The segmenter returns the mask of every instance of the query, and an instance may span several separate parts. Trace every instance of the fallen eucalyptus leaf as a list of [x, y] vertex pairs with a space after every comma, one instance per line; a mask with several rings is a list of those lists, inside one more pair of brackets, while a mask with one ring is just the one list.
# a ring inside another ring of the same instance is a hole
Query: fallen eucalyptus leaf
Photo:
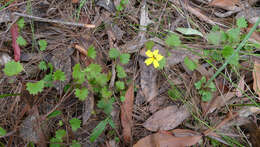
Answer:
[[203, 34], [197, 30], [190, 28], [185, 28], [179, 27], [175, 29], [177, 30], [177, 31], [185, 35], [198, 35], [202, 37], [203, 37]]
[[179, 107], [175, 105], [171, 105], [173, 106], [169, 106], [163, 109], [158, 111], [149, 118], [147, 119], [143, 125], [145, 128], [151, 131], [166, 130], [170, 130], [175, 128], [179, 125], [186, 119], [190, 116], [190, 114], [186, 107], [184, 106]]

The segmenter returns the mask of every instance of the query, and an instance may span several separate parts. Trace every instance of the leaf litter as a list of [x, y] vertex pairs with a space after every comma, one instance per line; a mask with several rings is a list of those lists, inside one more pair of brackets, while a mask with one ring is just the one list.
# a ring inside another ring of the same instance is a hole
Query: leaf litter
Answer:
[[[231, 145], [230, 140], [224, 139], [229, 137], [234, 142], [247, 146], [251, 143], [255, 144], [259, 127], [257, 119], [259, 112], [259, 90], [258, 59], [253, 56], [258, 56], [259, 40], [259, 29], [252, 34], [249, 41], [240, 52], [241, 66], [237, 68], [230, 65], [218, 76], [215, 83], [219, 85], [219, 91], [214, 92], [212, 99], [206, 103], [202, 101], [194, 84], [203, 76], [210, 78], [223, 63], [222, 59], [221, 44], [208, 45], [208, 35], [212, 30], [216, 34], [221, 34], [220, 30], [225, 30], [239, 26], [243, 26], [240, 33], [248, 33], [258, 19], [259, 3], [254, 0], [248, 2], [237, 0], [228, 1], [220, 0], [205, 1], [199, 0], [183, 1], [171, 0], [166, 4], [161, 1], [143, 1], [113, 0], [82, 1], [74, 0], [62, 3], [57, 1], [40, 3], [36, 0], [29, 3], [16, 2], [8, 4], [6, 0], [0, 3], [0, 39], [1, 70], [5, 68], [6, 62], [14, 60], [20, 62], [24, 69], [14, 77], [6, 77], [5, 73], [0, 70], [0, 98], [1, 128], [8, 133], [0, 138], [10, 137], [9, 141], [3, 140], [4, 145], [17, 144], [25, 146], [30, 141], [40, 146], [48, 146], [49, 140], [57, 130], [62, 129], [71, 130], [69, 122], [72, 118], [78, 118], [82, 123], [82, 127], [75, 132], [68, 131], [64, 140], [63, 145], [70, 145], [77, 140], [82, 146], [183, 146], [201, 145], [210, 146], [215, 142], [211, 140], [216, 139], [218, 144]], [[102, 68], [102, 74], [107, 74], [107, 79], [110, 84], [107, 92], [103, 90], [103, 95], [110, 95], [113, 100], [113, 106], [105, 110], [111, 110], [109, 116], [96, 106], [100, 100], [100, 94], [94, 93], [100, 89], [90, 86], [92, 80], [81, 85], [73, 83], [72, 74], [72, 67], [79, 62], [85, 68], [91, 64], [99, 64]], [[41, 93], [33, 95], [21, 95], [27, 88], [19, 89], [18, 85], [40, 81], [48, 74], [59, 70], [64, 72], [66, 78], [65, 82], [56, 81], [53, 88], [47, 86]], [[157, 50], [166, 60], [165, 67], [159, 70], [144, 64], [147, 40], [154, 42], [152, 51]], [[123, 65], [127, 77], [123, 79], [117, 76], [116, 68], [122, 59], [110, 59], [108, 53], [111, 48], [115, 48], [121, 53], [129, 53], [130, 63]], [[70, 89], [88, 87], [89, 92], [85, 101], [78, 101]], [[89, 142], [90, 135], [97, 125], [99, 136], [94, 143]], [[25, 28], [19, 30], [16, 25], [19, 15], [24, 17]], [[130, 86], [119, 92], [114, 85], [118, 81]], [[38, 69], [38, 63], [43, 60], [47, 63], [52, 63], [52, 68], [49, 64], [46, 70]], [[175, 38], [174, 47], [169, 46], [165, 40], [174, 33]], [[17, 42], [19, 35], [23, 36], [27, 46], [19, 46]], [[37, 45], [39, 40], [46, 40], [47, 48], [42, 52], [42, 47]], [[61, 112], [49, 120], [46, 115], [55, 111]], [[244, 18], [247, 23], [237, 24], [235, 19]], [[229, 45], [236, 48], [236, 44], [229, 38]], [[255, 131], [247, 126], [254, 126], [249, 118], [253, 118]], [[232, 33], [225, 33], [222, 37], [231, 37]], [[73, 17], [79, 13], [79, 20]], [[134, 78], [135, 84], [129, 84]], [[236, 135], [242, 131], [245, 135]], [[28, 8], [31, 3], [32, 13]], [[11, 13], [18, 18], [13, 19]], [[193, 64], [190, 68], [185, 64]], [[119, 116], [119, 109], [115, 108], [122, 108]], [[246, 67], [241, 64], [246, 63]]]

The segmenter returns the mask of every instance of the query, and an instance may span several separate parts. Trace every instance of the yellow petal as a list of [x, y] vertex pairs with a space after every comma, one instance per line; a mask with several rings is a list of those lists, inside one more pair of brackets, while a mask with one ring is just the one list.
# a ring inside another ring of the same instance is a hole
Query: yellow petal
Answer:
[[163, 59], [163, 56], [159, 54], [156, 56], [155, 57], [157, 61], [159, 61]]
[[156, 56], [158, 55], [159, 50], [158, 49], [153, 51], [153, 55]]
[[153, 57], [153, 53], [149, 50], [147, 50], [145, 54], [149, 57]]
[[147, 58], [145, 61], [145, 63], [147, 66], [151, 64], [152, 62], [153, 64], [154, 58]]
[[155, 60], [154, 59], [153, 64], [155, 68], [159, 67], [159, 64], [157, 60]]

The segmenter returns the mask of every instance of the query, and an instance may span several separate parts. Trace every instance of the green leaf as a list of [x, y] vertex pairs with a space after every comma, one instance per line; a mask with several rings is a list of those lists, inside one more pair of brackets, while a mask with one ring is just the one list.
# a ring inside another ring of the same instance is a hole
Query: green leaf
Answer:
[[53, 76], [50, 72], [50, 74], [45, 75], [44, 79], [43, 77], [44, 85], [46, 87], [52, 87], [53, 85]]
[[216, 32], [220, 30], [220, 27], [218, 25], [214, 25], [211, 30], [211, 31]]
[[121, 102], [124, 102], [125, 100], [125, 96], [121, 96], [120, 99]]
[[232, 46], [227, 45], [223, 48], [222, 53], [223, 57], [226, 58], [230, 57], [234, 52], [234, 48], [230, 47]]
[[206, 78], [207, 77], [203, 76], [200, 81], [202, 82], [200, 83], [206, 83]]
[[204, 75], [199, 81], [194, 84], [196, 89], [201, 89], [203, 84], [206, 83], [206, 77]]
[[117, 143], [121, 142], [120, 141], [119, 137], [114, 137], [115, 142]]
[[19, 46], [26, 46], [27, 44], [26, 40], [21, 36], [18, 36], [17, 40], [16, 40]]
[[239, 62], [239, 55], [236, 51], [234, 54], [234, 55], [229, 63], [229, 64], [233, 65], [238, 66]]
[[5, 74], [5, 75], [9, 76], [13, 76], [18, 74], [23, 70], [23, 66], [18, 62], [13, 61], [9, 61], [9, 62], [5, 64], [5, 66], [3, 70]]
[[6, 130], [1, 127], [0, 128], [0, 136], [2, 136], [6, 135]]
[[120, 52], [115, 48], [111, 48], [109, 51], [109, 56], [112, 60], [113, 59], [117, 58], [120, 54]]
[[177, 31], [185, 35], [198, 35], [202, 37], [203, 37], [203, 34], [197, 30], [190, 28], [185, 28], [179, 27], [175, 29], [177, 30]]
[[72, 140], [72, 145], [71, 143], [70, 147], [81, 147], [80, 143], [78, 141], [74, 140]]
[[214, 83], [212, 82], [211, 82], [208, 87], [211, 89], [211, 93], [212, 92], [216, 91], [216, 88]]
[[18, 28], [19, 26], [20, 30], [21, 28], [22, 30], [25, 25], [25, 22], [23, 17], [21, 18], [17, 21]]
[[77, 83], [82, 84], [85, 80], [85, 74], [82, 70], [81, 72], [80, 64], [76, 64], [73, 68], [72, 76], [74, 80], [76, 80]]
[[45, 61], [41, 61], [38, 66], [40, 70], [44, 70], [43, 71], [47, 70], [47, 65]]
[[117, 89], [122, 90], [126, 89], [125, 88], [124, 82], [120, 81], [117, 81], [115, 84]]
[[63, 126], [63, 124], [62, 120], [59, 120], [58, 124], [59, 126]]
[[52, 64], [50, 63], [48, 63], [48, 67], [50, 68], [50, 73], [52, 74], [53, 73], [53, 69], [54, 69]]
[[59, 143], [63, 143], [61, 142], [63, 141], [57, 138], [51, 138], [50, 141], [50, 147], [61, 147], [61, 144]]
[[55, 110], [55, 111], [48, 115], [47, 118], [50, 118], [48, 119], [53, 118], [61, 114], [61, 111], [57, 110]]
[[117, 11], [122, 11], [123, 10], [123, 6], [121, 4], [116, 6]]
[[202, 101], [206, 102], [210, 100], [211, 100], [212, 96], [212, 93], [208, 91], [203, 91], [202, 94]]
[[120, 57], [120, 62], [123, 64], [127, 64], [129, 62], [130, 58], [130, 54], [124, 53], [125, 54], [121, 54]]
[[107, 89], [107, 87], [103, 87], [101, 90], [101, 94], [103, 98], [110, 98], [112, 96], [112, 92]]
[[100, 100], [99, 99], [97, 106], [99, 107], [97, 108], [103, 109], [104, 112], [108, 115], [110, 115], [111, 111], [112, 113], [113, 108], [114, 98], [111, 98], [108, 100], [104, 98]]
[[76, 118], [71, 118], [73, 119], [69, 120], [70, 126], [71, 124], [72, 131], [76, 131], [79, 127], [80, 129], [81, 122], [82, 121]]
[[33, 83], [30, 82], [26, 83], [26, 88], [29, 92], [30, 94], [34, 95], [38, 94], [38, 93], [43, 91], [44, 86], [44, 82], [45, 81], [41, 80], [40, 81]]
[[88, 89], [86, 88], [78, 89], [77, 87], [75, 90], [75, 93], [74, 93], [77, 98], [82, 101], [83, 101], [87, 98], [88, 94]]
[[90, 136], [90, 141], [93, 143], [96, 139], [96, 138], [100, 136], [105, 129], [106, 126], [108, 122], [105, 120], [104, 120], [100, 122], [93, 130]]
[[35, 147], [35, 144], [32, 142], [28, 142], [30, 143], [26, 146], [29, 147]]
[[56, 131], [56, 133], [55, 137], [60, 140], [62, 140], [62, 138], [66, 135], [66, 131], [62, 129], [60, 129]]
[[96, 82], [102, 87], [106, 85], [108, 81], [107, 75], [105, 74], [97, 74], [96, 78]]
[[47, 41], [45, 40], [39, 40], [38, 43], [40, 47], [41, 52], [42, 51], [46, 50], [47, 45]]
[[114, 129], [116, 129], [116, 126], [114, 122], [111, 118], [107, 117], [109, 118], [106, 119], [110, 126]]
[[233, 28], [227, 31], [228, 39], [230, 43], [235, 43], [240, 41], [240, 29], [238, 28]]
[[93, 59], [97, 58], [96, 57], [96, 53], [95, 48], [92, 44], [88, 49], [87, 56]]
[[234, 57], [233, 55], [232, 60], [230, 60], [229, 64], [231, 64], [237, 66], [239, 63], [239, 57], [238, 53], [234, 52], [234, 49], [231, 47], [227, 45], [227, 46], [224, 47], [222, 51], [222, 53], [223, 57], [227, 59], [228, 58], [234, 53]]
[[98, 64], [94, 64], [92, 63], [83, 71], [87, 72], [91, 72], [95, 74], [100, 73], [102, 71], [102, 67]]
[[166, 63], [166, 58], [164, 56], [161, 61], [160, 59], [159, 63], [158, 61], [159, 65], [158, 69], [163, 69], [165, 67]]
[[188, 59], [190, 58], [186, 56], [184, 59], [184, 62], [188, 69], [192, 71], [196, 69], [197, 68], [197, 64], [190, 59]]
[[126, 6], [124, 5], [128, 4], [128, 0], [121, 0], [120, 3], [121, 5]]
[[53, 78], [54, 80], [65, 81], [66, 79], [65, 73], [60, 70], [56, 70], [53, 75]]
[[181, 44], [181, 40], [180, 42], [179, 36], [175, 35], [176, 34], [172, 34], [168, 36], [167, 37], [165, 41], [168, 46], [180, 46]]
[[153, 41], [147, 41], [145, 44], [145, 46], [147, 50], [151, 50], [155, 44]]
[[125, 72], [123, 67], [119, 65], [116, 66], [117, 76], [119, 78], [125, 78], [127, 76]]
[[210, 43], [214, 45], [219, 45], [221, 43], [222, 39], [222, 33], [220, 32], [210, 32], [207, 36], [207, 38], [209, 42]]
[[248, 25], [246, 19], [243, 17], [241, 17], [237, 19], [236, 23], [239, 29], [240, 28], [246, 28]]
[[194, 84], [196, 89], [201, 89], [202, 85], [202, 83], [203, 82], [199, 81]]

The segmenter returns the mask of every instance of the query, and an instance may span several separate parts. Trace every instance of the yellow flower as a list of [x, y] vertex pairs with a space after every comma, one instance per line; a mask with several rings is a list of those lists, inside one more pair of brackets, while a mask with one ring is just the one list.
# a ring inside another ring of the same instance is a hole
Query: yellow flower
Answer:
[[148, 51], [147, 49], [146, 54], [149, 58], [148, 57], [145, 61], [145, 63], [147, 66], [153, 63], [153, 64], [155, 68], [159, 67], [159, 61], [163, 59], [163, 56], [159, 54], [159, 50], [154, 50], [152, 53], [149, 49]]

